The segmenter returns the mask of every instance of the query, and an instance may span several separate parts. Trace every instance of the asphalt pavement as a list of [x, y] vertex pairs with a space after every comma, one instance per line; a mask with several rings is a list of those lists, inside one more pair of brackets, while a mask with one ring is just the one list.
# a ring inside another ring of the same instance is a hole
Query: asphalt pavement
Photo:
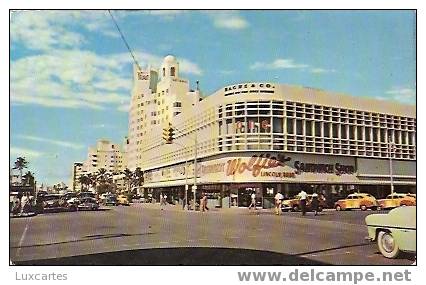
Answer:
[[250, 211], [246, 209], [214, 209], [205, 213], [183, 210], [177, 206], [168, 206], [161, 210], [159, 204], [133, 204], [129, 206], [105, 207], [98, 211], [52, 213], [10, 220], [10, 257], [15, 264], [30, 265], [411, 265], [414, 261], [414, 256], [405, 255], [398, 259], [386, 259], [378, 252], [376, 245], [366, 241], [367, 231], [364, 221], [365, 216], [374, 212], [352, 211], [348, 212], [324, 211], [318, 217], [309, 212], [305, 217], [298, 213], [285, 213], [281, 216], [275, 216], [271, 210]]

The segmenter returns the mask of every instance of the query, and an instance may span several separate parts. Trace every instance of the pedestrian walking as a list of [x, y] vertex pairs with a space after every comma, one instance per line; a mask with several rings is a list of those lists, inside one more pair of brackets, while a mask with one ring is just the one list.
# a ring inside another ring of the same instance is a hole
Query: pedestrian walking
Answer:
[[317, 193], [315, 191], [312, 196], [311, 206], [313, 211], [314, 211], [314, 215], [317, 216], [318, 214], [319, 201], [319, 197]]
[[282, 203], [283, 198], [284, 199], [283, 195], [279, 192], [277, 192], [277, 194], [275, 196], [275, 214], [277, 215], [281, 215], [282, 211], [281, 207]]
[[306, 205], [307, 197], [307, 193], [302, 189], [300, 193], [297, 195], [299, 196], [300, 206], [302, 213], [303, 217], [306, 213]]
[[167, 195], [160, 194], [160, 204], [161, 210], [163, 210], [163, 206], [167, 205], [166, 204]]
[[182, 201], [182, 210], [185, 210], [185, 207], [187, 203], [187, 199], [185, 196]]
[[208, 204], [208, 199], [207, 195], [204, 195], [203, 199], [204, 199], [203, 203], [204, 205], [204, 209], [207, 211], [209, 211]]
[[15, 196], [13, 196], [12, 201], [12, 212], [15, 216], [16, 215], [20, 212], [21, 208], [21, 204], [20, 200], [21, 201], [19, 197]]
[[29, 194], [28, 192], [22, 196], [21, 203], [21, 213], [24, 213], [29, 212]]
[[254, 191], [251, 195], [251, 203], [248, 208], [250, 211], [253, 206], [256, 211], [256, 195]]
[[207, 200], [207, 196], [204, 194], [203, 194], [200, 200], [200, 211], [203, 212], [208, 211], [209, 209], [207, 203], [208, 203]]

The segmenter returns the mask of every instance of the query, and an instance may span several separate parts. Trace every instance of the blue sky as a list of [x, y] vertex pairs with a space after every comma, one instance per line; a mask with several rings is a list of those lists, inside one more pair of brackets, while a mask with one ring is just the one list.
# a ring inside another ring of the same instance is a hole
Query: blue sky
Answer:
[[[412, 105], [416, 104], [416, 57], [415, 14], [409, 11], [178, 11], [157, 10], [153, 11], [112, 11], [141, 65], [158, 66], [165, 55], [172, 54], [179, 59], [182, 76], [190, 80], [192, 88], [199, 79], [202, 92], [207, 95], [228, 84], [250, 81], [268, 81], [312, 87], [383, 100], [392, 100]], [[106, 138], [121, 144], [127, 133], [127, 111], [130, 98], [132, 59], [106, 11], [19, 11], [12, 13], [10, 24], [10, 165], [19, 156], [25, 156], [30, 163], [29, 169], [35, 173], [37, 181], [51, 184], [61, 182], [69, 183], [73, 162], [86, 159], [88, 146], [94, 145], [99, 138]]]

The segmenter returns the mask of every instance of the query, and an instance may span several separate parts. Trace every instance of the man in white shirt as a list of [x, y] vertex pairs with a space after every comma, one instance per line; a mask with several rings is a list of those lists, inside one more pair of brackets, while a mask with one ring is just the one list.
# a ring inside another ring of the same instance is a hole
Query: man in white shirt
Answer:
[[302, 215], [305, 215], [306, 213], [306, 207], [307, 193], [302, 189], [300, 193], [298, 194], [300, 202], [301, 212], [302, 210]]
[[275, 196], [275, 211], [276, 215], [281, 215], [282, 211], [281, 207], [282, 201], [284, 197], [283, 196], [280, 192], [276, 192], [278, 193]]
[[256, 211], [256, 195], [254, 191], [251, 195], [251, 204], [249, 206], [249, 211], [253, 206]]

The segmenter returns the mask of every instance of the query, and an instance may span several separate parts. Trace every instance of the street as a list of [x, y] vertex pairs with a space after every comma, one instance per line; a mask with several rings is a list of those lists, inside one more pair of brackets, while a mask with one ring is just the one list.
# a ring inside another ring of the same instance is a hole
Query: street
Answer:
[[316, 265], [408, 265], [414, 263], [414, 256], [406, 255], [394, 260], [384, 258], [378, 251], [376, 244], [366, 241], [367, 231], [364, 221], [365, 216], [374, 212], [351, 211], [347, 212], [325, 211], [318, 216], [309, 213], [303, 218], [300, 213], [285, 213], [281, 216], [274, 215], [272, 210], [250, 211], [246, 209], [213, 209], [207, 213], [184, 211], [178, 206], [168, 206], [161, 210], [159, 204], [132, 204], [131, 206], [105, 207], [97, 211], [86, 211], [43, 214], [28, 218], [15, 218], [10, 220], [10, 257], [15, 264], [32, 265], [172, 265]]

